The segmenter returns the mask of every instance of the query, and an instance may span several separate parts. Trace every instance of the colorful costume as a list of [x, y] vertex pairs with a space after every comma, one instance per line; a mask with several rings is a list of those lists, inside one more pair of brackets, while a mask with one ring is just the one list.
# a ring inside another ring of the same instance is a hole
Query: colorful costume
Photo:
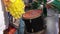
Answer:
[[9, 13], [10, 11], [10, 13], [13, 17], [13, 18], [17, 19], [21, 18], [22, 14], [26, 12], [24, 12], [24, 6], [25, 8], [24, 2], [21, 0], [4, 0], [4, 5], [5, 3], [6, 9]]
[[[12, 15], [14, 19], [16, 19], [17, 22], [18, 20], [20, 21], [19, 19], [21, 18], [23, 13], [26, 13], [24, 12], [24, 8], [25, 8], [24, 2], [22, 0], [3, 0], [3, 3], [4, 3], [6, 11], [9, 12], [11, 16]], [[9, 25], [8, 29], [7, 29], [8, 31], [7, 31], [8, 33], [5, 34], [12, 34], [15, 33], [16, 30], [15, 28]], [[22, 22], [20, 22], [21, 24]], [[12, 30], [13, 32], [11, 32]], [[18, 23], [19, 23], [19, 22]], [[19, 24], [18, 25], [19, 25]]]

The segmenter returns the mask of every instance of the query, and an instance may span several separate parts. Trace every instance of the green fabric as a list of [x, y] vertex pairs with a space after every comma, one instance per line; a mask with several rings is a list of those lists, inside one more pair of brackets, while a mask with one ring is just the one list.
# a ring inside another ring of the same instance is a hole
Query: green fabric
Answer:
[[54, 9], [55, 9], [59, 10], [59, 14], [60, 12], [60, 1], [56, 0], [55, 0], [50, 4], [53, 5]]
[[32, 9], [38, 9], [38, 8], [40, 5], [42, 1], [43, 0], [37, 0], [37, 2], [35, 1], [36, 2], [32, 2]]
[[38, 9], [39, 5], [40, 7], [41, 1], [39, 0], [36, 1], [38, 2], [35, 1], [31, 3], [31, 6], [29, 6], [30, 11], [32, 9]]
[[39, 9], [37, 8], [41, 5], [40, 4], [39, 2], [33, 2], [32, 5], [32, 9]]
[[46, 4], [47, 0], [43, 0], [44, 4]]

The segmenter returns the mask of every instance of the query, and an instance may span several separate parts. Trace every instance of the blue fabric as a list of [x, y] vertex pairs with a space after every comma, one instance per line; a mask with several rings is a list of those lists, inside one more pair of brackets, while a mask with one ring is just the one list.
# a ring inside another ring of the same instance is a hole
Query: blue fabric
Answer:
[[23, 20], [21, 18], [20, 20], [20, 26], [18, 30], [17, 30], [15, 34], [24, 34], [24, 29], [25, 25]]

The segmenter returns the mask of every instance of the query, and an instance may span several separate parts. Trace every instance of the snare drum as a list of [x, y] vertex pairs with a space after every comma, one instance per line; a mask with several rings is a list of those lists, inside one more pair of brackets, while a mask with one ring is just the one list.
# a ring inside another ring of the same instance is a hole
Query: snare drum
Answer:
[[35, 32], [39, 32], [44, 30], [45, 29], [44, 24], [45, 26], [43, 15], [42, 16], [43, 11], [41, 10], [31, 10], [27, 11], [24, 15], [23, 13], [23, 19], [25, 23], [26, 28], [25, 26], [25, 32], [31, 33], [35, 33], [38, 34]]

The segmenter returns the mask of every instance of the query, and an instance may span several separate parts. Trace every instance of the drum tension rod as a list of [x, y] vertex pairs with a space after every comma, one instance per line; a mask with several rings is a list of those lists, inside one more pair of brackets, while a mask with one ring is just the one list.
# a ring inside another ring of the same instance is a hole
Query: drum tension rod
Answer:
[[[32, 27], [32, 32], [34, 32], [34, 29]], [[31, 24], [31, 20], [30, 18], [30, 22]]]
[[31, 20], [30, 18], [30, 22], [31, 24]]

